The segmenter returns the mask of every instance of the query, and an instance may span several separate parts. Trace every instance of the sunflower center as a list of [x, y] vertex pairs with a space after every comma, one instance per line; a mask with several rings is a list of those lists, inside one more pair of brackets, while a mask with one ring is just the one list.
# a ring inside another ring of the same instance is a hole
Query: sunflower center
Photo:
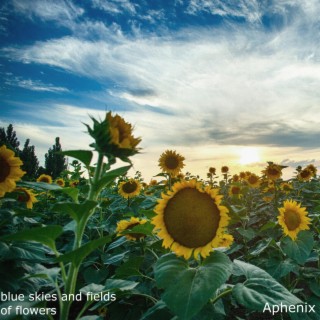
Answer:
[[4, 180], [9, 176], [10, 172], [10, 166], [5, 159], [1, 158], [0, 159], [0, 182], [6, 181]]
[[128, 194], [132, 193], [132, 192], [136, 191], [137, 187], [137, 183], [133, 181], [129, 181], [125, 183], [122, 187], [123, 192], [127, 193]]
[[277, 169], [273, 168], [269, 168], [268, 171], [268, 175], [271, 176], [276, 176], [280, 173], [279, 172]]
[[234, 188], [233, 186], [231, 190], [232, 194], [239, 194], [240, 192], [240, 188], [236, 186], [234, 186]]
[[179, 159], [177, 157], [173, 156], [167, 156], [165, 160], [165, 164], [168, 169], [172, 169], [172, 170], [177, 168], [179, 164]]
[[291, 231], [297, 229], [299, 226], [301, 222], [301, 219], [299, 213], [295, 211], [291, 210], [286, 210], [284, 214], [284, 219], [288, 229], [289, 230]]
[[164, 212], [164, 222], [167, 230], [171, 237], [178, 243], [189, 248], [195, 248], [203, 246], [209, 243], [216, 235], [219, 226], [220, 216], [220, 212], [214, 200], [207, 194], [193, 188], [186, 188], [177, 192], [168, 202]]
[[253, 184], [257, 183], [258, 179], [258, 178], [254, 176], [250, 176], [248, 180], [250, 184]]

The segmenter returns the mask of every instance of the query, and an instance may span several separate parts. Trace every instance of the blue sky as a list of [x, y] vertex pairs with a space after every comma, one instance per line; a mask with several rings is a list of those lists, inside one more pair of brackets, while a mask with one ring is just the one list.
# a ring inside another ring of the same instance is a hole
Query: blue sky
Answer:
[[148, 179], [158, 172], [157, 162], [161, 153], [167, 149], [173, 149], [186, 157], [186, 170], [204, 177], [209, 167], [231, 166], [235, 172], [242, 169], [241, 163], [246, 163], [246, 168], [261, 171], [267, 160], [288, 165], [291, 173], [295, 165], [313, 163], [319, 167], [320, 115], [320, 2], [316, 0], [176, 0], [169, 1], [97, 0], [73, 1], [69, 0], [4, 0], [0, 9], [0, 69], [1, 105], [0, 127], [4, 127], [12, 122], [22, 144], [29, 137], [41, 161], [44, 154], [53, 143], [56, 136], [60, 136], [63, 149], [86, 148], [91, 141], [82, 122], [90, 124], [89, 115], [103, 118], [106, 110], [113, 110], [135, 125], [135, 134], [142, 137], [142, 153], [133, 159], [134, 165]]

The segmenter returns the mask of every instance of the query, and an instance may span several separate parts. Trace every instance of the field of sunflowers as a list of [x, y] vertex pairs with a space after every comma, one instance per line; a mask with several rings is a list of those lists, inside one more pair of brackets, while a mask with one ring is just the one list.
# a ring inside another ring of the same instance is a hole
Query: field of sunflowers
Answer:
[[[182, 173], [186, 159], [175, 150], [165, 150], [159, 157], [159, 173], [155, 172], [154, 180], [146, 183], [139, 172], [130, 178], [128, 171], [131, 167], [131, 159], [139, 150], [140, 139], [133, 136], [133, 127], [121, 117], [108, 112], [104, 121], [93, 120], [92, 126], [87, 125], [88, 134], [94, 139], [90, 150], [77, 150], [63, 151], [64, 155], [73, 159], [71, 167], [62, 177], [54, 181], [47, 175], [42, 175], [35, 181], [23, 181], [22, 161], [6, 146], [0, 147], [0, 313], [0, 319], [145, 320], [211, 320], [274, 319], [311, 320], [320, 319], [320, 180], [315, 166], [298, 167], [293, 177], [285, 181], [281, 178], [284, 167], [269, 161], [260, 175], [248, 171], [236, 173], [230, 171], [228, 166], [209, 168], [206, 180], [190, 173]], [[112, 168], [117, 159], [127, 162], [127, 166]]]

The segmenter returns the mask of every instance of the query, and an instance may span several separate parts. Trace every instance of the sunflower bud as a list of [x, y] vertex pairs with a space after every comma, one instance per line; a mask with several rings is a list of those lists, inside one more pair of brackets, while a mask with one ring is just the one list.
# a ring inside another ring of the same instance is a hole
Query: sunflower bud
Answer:
[[132, 156], [137, 153], [139, 149], [137, 147], [141, 140], [140, 138], [135, 138], [132, 134], [133, 128], [131, 124], [126, 122], [121, 116], [117, 115], [113, 116], [110, 111], [106, 115], [106, 119], [100, 122], [93, 118], [92, 119], [94, 123], [91, 129], [87, 124], [88, 131], [91, 136], [95, 139], [95, 143], [91, 144], [90, 146], [94, 147], [97, 151], [106, 155], [111, 163], [115, 163], [115, 158], [119, 158], [123, 161], [130, 162], [128, 157]]

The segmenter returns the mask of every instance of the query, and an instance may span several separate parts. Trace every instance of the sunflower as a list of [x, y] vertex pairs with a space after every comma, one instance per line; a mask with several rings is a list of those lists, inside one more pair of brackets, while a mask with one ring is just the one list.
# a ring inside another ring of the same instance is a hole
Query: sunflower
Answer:
[[176, 176], [181, 170], [184, 166], [184, 165], [183, 161], [186, 159], [175, 151], [169, 150], [167, 150], [163, 153], [162, 153], [159, 159], [159, 165], [163, 172], [165, 172], [172, 175], [172, 176]]
[[236, 182], [240, 181], [240, 176], [238, 174], [234, 174], [232, 177], [232, 182]]
[[216, 173], [216, 168], [212, 167], [209, 168], [209, 173], [213, 175], [217, 174]]
[[310, 164], [305, 168], [309, 170], [313, 173], [313, 176], [316, 176], [317, 170], [317, 168], [312, 164]]
[[17, 199], [19, 202], [26, 203], [26, 207], [29, 209], [32, 209], [33, 207], [33, 203], [38, 202], [38, 201], [35, 196], [35, 195], [32, 191], [32, 190], [20, 187], [18, 187], [13, 191], [18, 193], [18, 195]]
[[240, 187], [236, 185], [231, 185], [229, 191], [229, 195], [230, 197], [241, 198], [242, 194], [241, 193], [241, 187]]
[[305, 207], [301, 207], [301, 204], [299, 204], [295, 201], [291, 200], [285, 200], [283, 206], [283, 207], [278, 209], [280, 214], [279, 213], [278, 220], [279, 224], [281, 225], [285, 234], [289, 236], [293, 240], [295, 240], [299, 232], [303, 230], [308, 230], [309, 228], [308, 224], [310, 224], [310, 218], [307, 217], [307, 212]]
[[239, 173], [240, 180], [241, 179], [242, 180], [246, 179], [247, 175], [246, 172], [242, 171]]
[[124, 120], [121, 116], [117, 115], [117, 114], [113, 116], [109, 111], [106, 116], [107, 121], [108, 120], [109, 124], [109, 128], [111, 135], [111, 143], [117, 146], [122, 149], [129, 149], [136, 150], [136, 146], [140, 143], [141, 139], [133, 137], [132, 133], [133, 131], [132, 125]]
[[284, 193], [289, 194], [293, 189], [293, 188], [292, 184], [287, 182], [284, 182], [280, 184], [280, 188]]
[[37, 178], [37, 182], [41, 182], [51, 184], [52, 182], [52, 177], [50, 175], [42, 174]]
[[282, 166], [269, 162], [267, 167], [263, 170], [262, 169], [262, 173], [269, 179], [272, 180], [276, 180], [280, 178], [282, 174]]
[[194, 179], [194, 180], [178, 182], [173, 185], [172, 191], [168, 191], [167, 195], [163, 194], [154, 210], [157, 215], [151, 220], [155, 226], [154, 230], [158, 233], [159, 237], [163, 239], [163, 247], [169, 248], [179, 256], [184, 256], [185, 259], [189, 259], [192, 253], [196, 259], [199, 254], [204, 258], [209, 255], [213, 248], [219, 247], [222, 235], [229, 222], [228, 209], [220, 204], [222, 198], [217, 189], [213, 189], [209, 186], [204, 187]]
[[70, 181], [69, 184], [70, 187], [75, 188], [79, 185], [79, 180], [72, 180], [74, 181]]
[[304, 181], [308, 181], [314, 176], [313, 172], [309, 169], [307, 168], [302, 169], [299, 173], [298, 176], [297, 176], [299, 180]]
[[64, 187], [65, 186], [65, 182], [62, 178], [58, 178], [55, 182], [57, 184], [62, 187]]
[[261, 182], [259, 177], [255, 174], [253, 173], [249, 173], [251, 174], [246, 177], [246, 181], [249, 186], [254, 188], [258, 188], [259, 187]]
[[136, 196], [139, 195], [139, 194], [141, 190], [141, 185], [139, 181], [135, 179], [130, 179], [127, 181], [123, 181], [119, 184], [119, 188], [118, 193], [123, 197], [128, 199]]
[[[129, 220], [122, 220], [118, 222], [116, 231], [118, 234], [118, 236], [123, 236], [122, 232], [133, 228], [134, 227], [138, 225], [142, 225], [146, 223], [148, 221], [145, 219], [139, 219], [134, 217], [130, 217], [132, 218], [128, 221]], [[125, 237], [129, 240], [134, 240], [132, 241], [138, 240], [145, 237], [145, 235], [140, 233], [134, 233], [130, 234], [125, 234]]]
[[25, 172], [21, 170], [20, 166], [24, 164], [19, 158], [14, 156], [15, 155], [13, 151], [9, 149], [4, 145], [0, 148], [0, 197], [4, 196], [6, 192], [10, 192], [14, 190], [16, 186], [16, 181], [20, 180], [25, 173]]
[[228, 173], [229, 171], [229, 167], [227, 166], [222, 166], [221, 168], [221, 172], [224, 173]]

